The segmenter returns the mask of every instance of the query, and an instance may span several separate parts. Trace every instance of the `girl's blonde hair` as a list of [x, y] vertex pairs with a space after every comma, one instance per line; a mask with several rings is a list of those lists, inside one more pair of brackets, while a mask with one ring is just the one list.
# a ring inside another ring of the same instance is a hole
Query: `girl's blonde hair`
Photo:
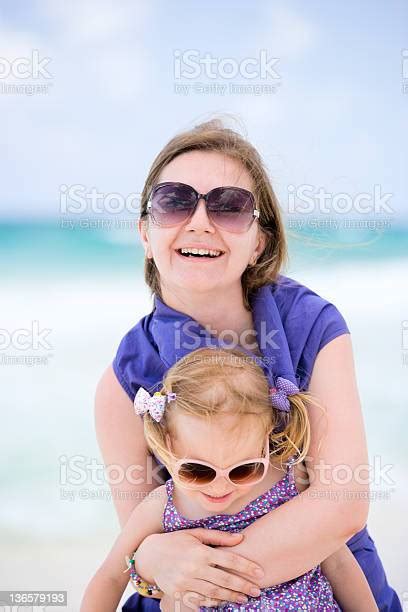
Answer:
[[[264, 429], [264, 434], [270, 433], [271, 453], [279, 458], [282, 464], [295, 455], [298, 463], [302, 461], [306, 455], [310, 444], [310, 428], [307, 410], [307, 402], [318, 404], [308, 393], [302, 392], [289, 397], [291, 408], [287, 419], [280, 431], [275, 430], [281, 423], [281, 417], [271, 404], [268, 382], [261, 367], [255, 362], [255, 358], [245, 355], [241, 350], [214, 347], [199, 349], [188, 354], [169, 369], [163, 381], [162, 393], [176, 393], [176, 399], [167, 403], [162, 419], [157, 423], [147, 412], [144, 417], [144, 430], [147, 443], [151, 451], [160, 457], [165, 464], [169, 465], [174, 458], [167, 441], [167, 436], [177, 436], [172, 419], [173, 414], [183, 414], [208, 419], [220, 416], [235, 414], [239, 417], [254, 416]], [[242, 419], [238, 418], [237, 425], [242, 424]]]
[[[142, 220], [148, 218], [147, 205], [152, 189], [157, 183], [163, 168], [176, 157], [184, 153], [195, 150], [219, 152], [239, 161], [248, 172], [253, 182], [253, 191], [257, 207], [260, 211], [259, 224], [267, 239], [265, 249], [254, 265], [249, 265], [241, 277], [245, 307], [250, 310], [249, 295], [257, 289], [275, 281], [281, 268], [287, 259], [287, 248], [284, 227], [278, 202], [262, 160], [256, 149], [237, 132], [224, 126], [222, 120], [218, 118], [198, 125], [192, 129], [179, 134], [169, 141], [154, 160], [146, 180], [141, 196], [141, 211], [140, 216]], [[153, 259], [145, 258], [145, 280], [152, 293], [162, 298], [158, 270]]]

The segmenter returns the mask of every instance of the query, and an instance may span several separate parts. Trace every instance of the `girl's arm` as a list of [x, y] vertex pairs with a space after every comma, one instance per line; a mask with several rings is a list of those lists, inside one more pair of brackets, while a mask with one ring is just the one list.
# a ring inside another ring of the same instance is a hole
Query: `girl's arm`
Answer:
[[[344, 545], [353, 535], [364, 527], [368, 512], [368, 485], [357, 482], [355, 475], [359, 467], [368, 465], [364, 428], [356, 382], [350, 336], [345, 334], [328, 343], [319, 353], [315, 362], [309, 389], [319, 400], [326, 409], [326, 416], [315, 406], [310, 406], [309, 413], [312, 436], [307, 465], [310, 487], [298, 496], [256, 521], [244, 530], [244, 540], [232, 550], [243, 555], [261, 565], [266, 570], [260, 586], [267, 587], [298, 577], [320, 563]], [[367, 482], [367, 470], [360, 471], [361, 481]]]
[[125, 557], [131, 555], [133, 550], [138, 547], [144, 538], [154, 533], [158, 533], [162, 530], [161, 521], [167, 497], [164, 485], [157, 488], [136, 507], [107, 557], [94, 576], [87, 587], [81, 605], [81, 612], [115, 612], [129, 580], [129, 572], [123, 572], [126, 568]]
[[329, 581], [333, 590], [335, 598], [341, 608], [345, 612], [378, 612], [378, 608], [370, 588], [363, 572], [347, 545], [345, 545], [323, 562], [321, 566], [323, 572]]

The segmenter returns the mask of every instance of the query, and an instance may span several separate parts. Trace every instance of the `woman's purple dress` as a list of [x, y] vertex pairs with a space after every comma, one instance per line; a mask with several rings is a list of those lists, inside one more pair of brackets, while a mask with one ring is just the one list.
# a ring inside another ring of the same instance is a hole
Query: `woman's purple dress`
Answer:
[[[303, 285], [285, 276], [280, 276], [276, 282], [257, 290], [251, 298], [251, 308], [259, 347], [264, 358], [265, 367], [270, 369], [274, 376], [281, 376], [297, 383], [301, 390], [307, 390], [316, 357], [321, 349], [334, 338], [350, 332], [344, 319], [336, 307]], [[142, 319], [125, 336], [121, 342], [113, 363], [113, 368], [117, 378], [132, 402], [140, 386], [150, 390], [158, 389], [167, 370], [179, 359], [191, 351], [213, 342], [205, 329], [187, 315], [169, 307], [155, 295], [153, 311]], [[346, 542], [365, 573], [379, 608], [381, 612], [401, 612], [402, 608], [395, 592], [388, 584], [385, 573], [373, 541], [365, 527]], [[134, 594], [123, 607], [123, 612], [151, 611], [159, 609], [158, 601]]]

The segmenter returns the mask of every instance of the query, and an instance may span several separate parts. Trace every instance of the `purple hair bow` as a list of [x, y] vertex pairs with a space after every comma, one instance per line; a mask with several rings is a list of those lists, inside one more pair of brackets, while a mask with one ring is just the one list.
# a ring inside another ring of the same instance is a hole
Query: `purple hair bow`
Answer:
[[274, 408], [281, 411], [286, 412], [290, 412], [290, 403], [287, 397], [299, 393], [299, 388], [295, 384], [288, 380], [282, 377], [278, 377], [275, 383], [275, 387], [270, 388], [271, 402]]
[[152, 397], [144, 388], [140, 387], [135, 397], [134, 404], [135, 411], [137, 415], [142, 416], [148, 411], [152, 417], [156, 422], [160, 422], [167, 402], [176, 399], [176, 393], [170, 393], [166, 395], [159, 392], [154, 393]]

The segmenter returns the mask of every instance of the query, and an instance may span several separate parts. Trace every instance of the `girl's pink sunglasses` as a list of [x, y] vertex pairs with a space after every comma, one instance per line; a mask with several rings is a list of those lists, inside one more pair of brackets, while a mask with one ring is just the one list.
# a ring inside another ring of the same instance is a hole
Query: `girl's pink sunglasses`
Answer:
[[251, 459], [235, 464], [225, 469], [221, 469], [211, 464], [194, 459], [187, 458], [179, 460], [173, 465], [173, 477], [178, 483], [186, 488], [200, 488], [205, 487], [219, 477], [224, 477], [235, 486], [246, 486], [255, 484], [261, 481], [265, 476], [267, 472], [269, 464], [269, 435], [267, 435], [264, 447], [263, 457]]

